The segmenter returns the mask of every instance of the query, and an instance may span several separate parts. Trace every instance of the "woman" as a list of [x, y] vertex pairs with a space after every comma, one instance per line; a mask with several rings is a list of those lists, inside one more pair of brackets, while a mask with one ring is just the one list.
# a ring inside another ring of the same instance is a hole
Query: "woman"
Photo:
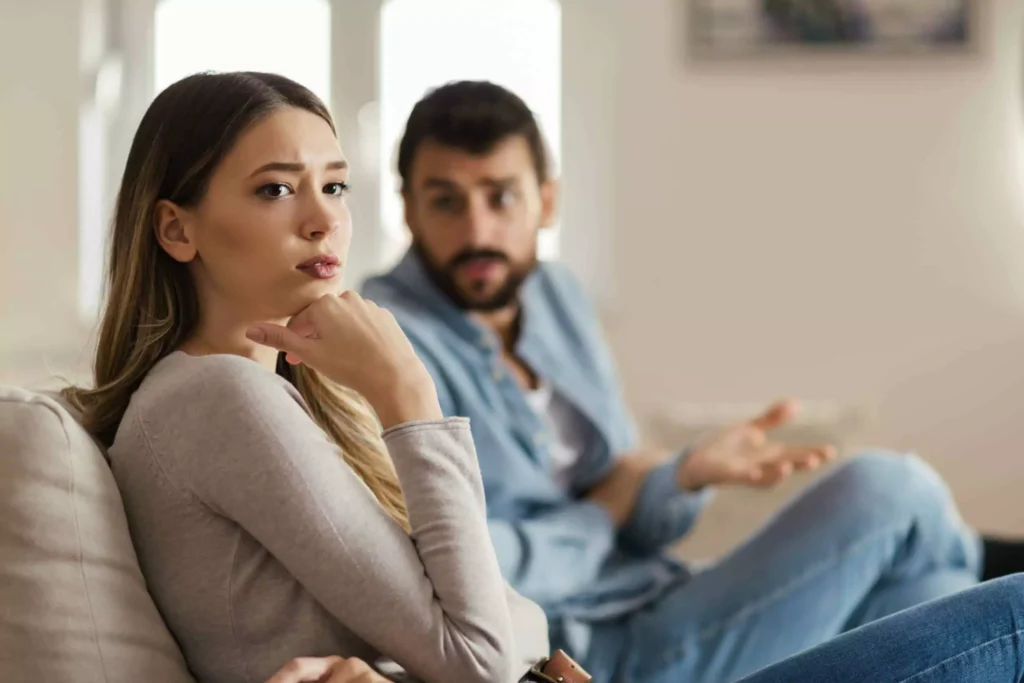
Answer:
[[[312, 92], [278, 75], [239, 73], [192, 76], [166, 89], [150, 106], [133, 141], [117, 202], [109, 265], [109, 298], [101, 325], [93, 390], [69, 393], [84, 411], [85, 425], [107, 445], [148, 587], [196, 675], [205, 682], [263, 681], [296, 654], [343, 654], [373, 661], [383, 654], [428, 681], [513, 681], [547, 650], [546, 629], [539, 609], [507, 590], [488, 540], [480, 478], [467, 421], [442, 419], [432, 381], [390, 314], [342, 289], [340, 278], [351, 235], [346, 166], [328, 112]], [[291, 366], [262, 340], [295, 337]]]
[[[388, 659], [429, 683], [500, 683], [516, 680], [548, 651], [542, 611], [506, 588], [488, 537], [481, 481], [466, 420], [442, 418], [432, 380], [389, 313], [341, 288], [340, 277], [352, 233], [346, 201], [347, 170], [329, 114], [311, 92], [282, 77], [257, 72], [191, 76], [163, 91], [150, 106], [133, 141], [118, 200], [110, 255], [109, 292], [95, 362], [95, 388], [69, 390], [89, 429], [108, 447], [147, 584], [199, 681], [264, 681], [295, 655], [343, 654], [346, 660], [311, 660], [306, 669], [291, 667], [275, 680], [379, 681], [360, 663]], [[900, 680], [1019, 682], [1022, 656], [1017, 624], [1024, 623], [1024, 587], [1011, 579], [868, 626], [752, 677], [750, 682]], [[893, 656], [879, 669], [871, 655], [888, 652]], [[637, 683], [675, 680], [665, 671]]]

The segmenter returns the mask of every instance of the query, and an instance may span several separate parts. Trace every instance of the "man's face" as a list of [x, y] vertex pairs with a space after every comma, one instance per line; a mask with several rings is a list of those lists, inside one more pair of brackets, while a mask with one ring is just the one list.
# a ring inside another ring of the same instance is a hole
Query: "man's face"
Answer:
[[528, 142], [522, 136], [512, 136], [500, 142], [487, 154], [479, 156], [429, 140], [422, 143], [415, 153], [408, 184], [403, 194], [406, 220], [412, 233], [414, 247], [419, 251], [433, 279], [455, 304], [466, 310], [491, 311], [503, 308], [515, 301], [519, 287], [535, 266], [538, 231], [553, 219], [556, 189], [553, 180], [539, 184]]

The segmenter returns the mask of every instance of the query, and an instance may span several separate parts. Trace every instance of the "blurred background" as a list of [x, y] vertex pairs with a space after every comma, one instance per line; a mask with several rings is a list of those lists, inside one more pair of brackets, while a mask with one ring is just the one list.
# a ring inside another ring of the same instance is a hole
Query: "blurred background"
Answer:
[[[492, 79], [518, 92], [536, 110], [562, 174], [563, 202], [559, 227], [545, 238], [541, 254], [567, 262], [597, 299], [632, 406], [648, 440], [675, 446], [714, 426], [742, 418], [777, 396], [802, 397], [807, 409], [790, 438], [826, 438], [847, 449], [875, 445], [917, 451], [944, 472], [971, 523], [996, 531], [1024, 532], [1024, 156], [1024, 4], [1019, 0], [827, 0], [367, 0], [0, 0], [0, 258], [0, 384], [53, 386], [55, 376], [86, 379], [96, 314], [102, 297], [104, 244], [117, 183], [136, 124], [158, 89], [195, 70], [274, 70], [301, 81], [330, 101], [351, 163], [356, 234], [348, 275], [351, 284], [393, 263], [406, 244], [391, 161], [410, 106], [431, 86], [462, 77]], [[771, 498], [724, 497], [692, 542], [712, 554], [761, 518], [786, 490]], [[847, 11], [857, 22], [822, 24], [825, 7]], [[786, 25], [762, 22], [767, 7]], [[944, 23], [921, 27], [941, 9]]]

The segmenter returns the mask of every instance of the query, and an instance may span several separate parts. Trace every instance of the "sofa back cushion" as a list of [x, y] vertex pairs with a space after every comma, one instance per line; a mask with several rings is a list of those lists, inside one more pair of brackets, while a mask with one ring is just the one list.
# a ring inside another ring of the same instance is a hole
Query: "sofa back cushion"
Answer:
[[0, 681], [7, 683], [194, 683], [178, 648], [149, 596], [132, 546], [122, 502], [103, 452], [56, 397], [0, 386]]

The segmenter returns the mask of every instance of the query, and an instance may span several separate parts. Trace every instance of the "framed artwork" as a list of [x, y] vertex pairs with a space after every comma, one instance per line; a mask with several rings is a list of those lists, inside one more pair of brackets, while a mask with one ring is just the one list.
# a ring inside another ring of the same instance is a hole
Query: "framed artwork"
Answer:
[[714, 57], [754, 55], [788, 52], [802, 53], [820, 52], [910, 54], [917, 53], [962, 52], [972, 49], [977, 29], [976, 6], [981, 0], [680, 0], [691, 5], [688, 18], [691, 49], [697, 56]]

